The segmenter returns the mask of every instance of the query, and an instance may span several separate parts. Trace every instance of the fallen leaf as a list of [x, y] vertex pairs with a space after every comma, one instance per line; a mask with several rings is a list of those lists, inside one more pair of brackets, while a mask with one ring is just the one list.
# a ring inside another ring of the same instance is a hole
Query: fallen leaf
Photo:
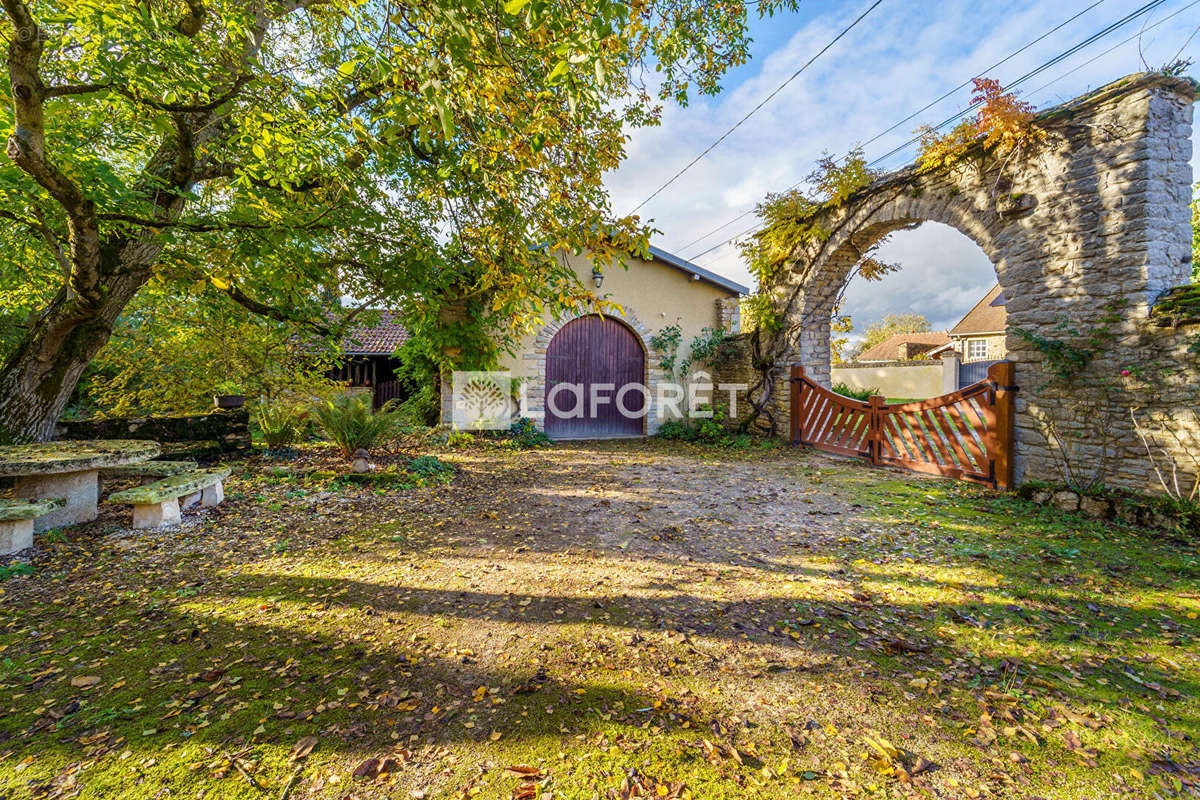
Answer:
[[302, 738], [293, 746], [290, 758], [293, 761], [297, 761], [306, 757], [311, 753], [318, 743], [318, 737], [309, 735]]

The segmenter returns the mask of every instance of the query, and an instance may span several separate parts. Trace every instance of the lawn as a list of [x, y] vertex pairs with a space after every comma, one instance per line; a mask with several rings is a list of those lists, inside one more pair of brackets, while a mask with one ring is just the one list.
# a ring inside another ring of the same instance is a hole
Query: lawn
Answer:
[[118, 512], [44, 542], [31, 575], [12, 574], [0, 587], [0, 797], [409, 798], [847, 797], [1060, 798], [1189, 796], [1200, 792], [1200, 651], [1200, 565], [1194, 545], [1157, 533], [1065, 516], [979, 487], [883, 470], [794, 449], [709, 449], [669, 443], [627, 441], [515, 452], [485, 447], [435, 452], [458, 469], [445, 486], [347, 485], [305, 465], [251, 460], [235, 468], [225, 505], [170, 532], [132, 532]]

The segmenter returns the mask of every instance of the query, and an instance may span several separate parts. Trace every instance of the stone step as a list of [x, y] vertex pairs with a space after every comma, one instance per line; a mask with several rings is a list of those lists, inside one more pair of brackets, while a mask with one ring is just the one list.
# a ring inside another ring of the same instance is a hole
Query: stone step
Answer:
[[231, 472], [229, 466], [211, 469], [191, 471], [170, 476], [154, 482], [112, 494], [106, 500], [111, 503], [127, 503], [135, 505], [147, 505], [158, 504], [168, 500], [186, 496], [223, 481]]

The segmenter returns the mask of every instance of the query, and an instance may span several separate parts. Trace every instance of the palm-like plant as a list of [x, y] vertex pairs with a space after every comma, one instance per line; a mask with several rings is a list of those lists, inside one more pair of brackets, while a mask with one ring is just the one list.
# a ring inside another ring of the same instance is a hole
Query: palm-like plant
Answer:
[[343, 456], [350, 457], [359, 449], [368, 449], [404, 428], [404, 421], [395, 401], [390, 401], [377, 411], [373, 411], [370, 395], [358, 393], [344, 393], [314, 405], [312, 414], [323, 433], [338, 446]]

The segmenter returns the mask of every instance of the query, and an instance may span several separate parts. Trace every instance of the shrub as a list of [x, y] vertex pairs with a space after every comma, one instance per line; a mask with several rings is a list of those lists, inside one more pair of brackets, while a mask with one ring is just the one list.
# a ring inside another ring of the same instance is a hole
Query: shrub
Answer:
[[864, 402], [868, 401], [871, 396], [875, 396], [880, 394], [880, 390], [876, 387], [871, 387], [864, 389], [853, 389], [843, 382], [839, 382], [832, 387], [832, 391], [837, 394]]
[[420, 389], [401, 402], [399, 409], [400, 413], [404, 420], [406, 427], [415, 428], [430, 427], [437, 424], [440, 413], [440, 398], [436, 386], [431, 382], [422, 385]]
[[538, 430], [533, 420], [526, 417], [520, 417], [509, 429], [509, 439], [517, 449], [544, 447], [550, 445], [552, 441], [549, 436], [542, 431]]
[[448, 433], [446, 441], [446, 445], [451, 448], [469, 447], [475, 443], [475, 436], [471, 433], [455, 429]]
[[431, 455], [423, 455], [412, 458], [406, 466], [407, 472], [430, 481], [442, 481], [449, 480], [453, 472], [453, 466]]
[[304, 428], [303, 412], [295, 403], [279, 400], [263, 400], [258, 404], [254, 418], [267, 446], [274, 449], [293, 444], [300, 439]]
[[395, 401], [390, 401], [378, 411], [372, 411], [372, 401], [370, 396], [364, 393], [342, 393], [329, 400], [316, 404], [312, 412], [316, 422], [326, 437], [336, 444], [344, 456], [351, 457], [357, 449], [368, 449], [403, 429], [403, 419], [397, 410]]

